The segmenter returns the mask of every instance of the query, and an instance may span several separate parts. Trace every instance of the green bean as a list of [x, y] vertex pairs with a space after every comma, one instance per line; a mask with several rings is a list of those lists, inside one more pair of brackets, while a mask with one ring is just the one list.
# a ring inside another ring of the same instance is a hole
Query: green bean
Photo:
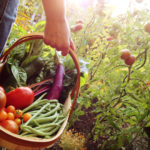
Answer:
[[42, 112], [49, 104], [48, 102], [46, 105], [45, 105], [35, 114], [24, 124], [27, 125], [32, 121], [30, 120], [32, 120]]
[[61, 124], [67, 119], [65, 118], [56, 123], [60, 125]]
[[[44, 136], [49, 135], [49, 133], [43, 132], [32, 128], [32, 127], [24, 125], [22, 125], [22, 128], [24, 131], [28, 131], [29, 129], [30, 133], [37, 134], [37, 136]], [[57, 128], [59, 128], [58, 126]]]
[[48, 101], [50, 101], [50, 103], [58, 103], [58, 100], [56, 99], [52, 99]]
[[[40, 117], [34, 120], [38, 123], [43, 123], [47, 122], [52, 121], [56, 118], [58, 114], [54, 114], [53, 116], [47, 117]], [[31, 123], [33, 123], [32, 121]], [[26, 123], [26, 125], [27, 125], [27, 124]]]
[[44, 105], [44, 104], [48, 103], [48, 100], [47, 100], [43, 99], [45, 100], [41, 100], [38, 102], [36, 101], [24, 109], [23, 112], [24, 113], [34, 108], [35, 107], [36, 109], [36, 106]]
[[59, 124], [53, 123], [50, 123], [46, 124], [42, 124], [41, 126], [41, 124], [38, 126], [34, 128], [37, 129], [38, 129], [50, 127], [57, 126]]
[[61, 127], [57, 126], [55, 129], [50, 132], [49, 131], [49, 136], [52, 135], [57, 131], [59, 131], [57, 130]]
[[43, 117], [50, 116], [56, 112], [56, 111], [60, 109], [60, 104], [58, 102], [57, 105], [54, 109], [47, 113], [39, 115], [41, 116], [39, 117]]

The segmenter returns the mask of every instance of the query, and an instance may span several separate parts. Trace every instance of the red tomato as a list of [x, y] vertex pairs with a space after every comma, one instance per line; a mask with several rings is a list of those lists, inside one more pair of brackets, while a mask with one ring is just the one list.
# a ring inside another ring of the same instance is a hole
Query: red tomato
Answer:
[[71, 31], [74, 32], [80, 31], [82, 28], [82, 24], [80, 23], [77, 24], [71, 27]]
[[129, 65], [130, 66], [135, 62], [136, 58], [135, 56], [131, 55], [130, 57], [125, 60], [126, 65]]
[[0, 109], [4, 107], [5, 107], [6, 103], [6, 96], [4, 92], [0, 90]]
[[14, 113], [10, 112], [7, 114], [7, 119], [10, 120], [14, 120], [15, 118], [15, 117]]
[[121, 59], [124, 59], [125, 60], [130, 57], [130, 51], [127, 49], [123, 49], [121, 52]]
[[7, 107], [8, 105], [12, 105], [17, 109], [22, 109], [28, 106], [33, 103], [34, 99], [34, 92], [32, 91], [33, 90], [27, 87], [20, 87], [18, 88], [17, 88], [11, 91], [6, 94], [7, 98]]
[[17, 123], [15, 121], [11, 120], [5, 120], [1, 122], [0, 125], [11, 132], [14, 133], [18, 134], [19, 129]]
[[1, 85], [0, 87], [0, 91], [4, 92], [5, 94], [5, 91], [3, 87]]
[[7, 118], [7, 111], [6, 113], [5, 109], [1, 109], [0, 112], [0, 121], [6, 120]]
[[18, 126], [21, 124], [21, 119], [17, 118], [14, 120], [16, 122]]
[[108, 41], [112, 41], [114, 39], [112, 37], [108, 37], [107, 40]]
[[25, 113], [23, 117], [23, 121], [26, 122], [33, 116], [29, 113]]
[[22, 110], [17, 109], [15, 112], [15, 117], [17, 118], [21, 118], [23, 114]]
[[8, 112], [15, 113], [15, 107], [13, 105], [9, 105], [8, 107], [7, 105], [6, 111]]

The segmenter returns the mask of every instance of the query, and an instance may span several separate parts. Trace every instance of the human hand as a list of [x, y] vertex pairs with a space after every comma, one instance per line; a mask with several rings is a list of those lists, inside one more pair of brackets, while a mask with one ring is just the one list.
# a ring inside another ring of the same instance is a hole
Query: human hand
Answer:
[[63, 56], [67, 55], [69, 52], [69, 50], [70, 48], [74, 50], [75, 49], [74, 44], [72, 40], [70, 35], [70, 31], [68, 23], [66, 19], [62, 19], [64, 20], [59, 21], [61, 20], [47, 20], [46, 23], [44, 33], [44, 40], [45, 44], [49, 45], [54, 48], [56, 48], [56, 50], [61, 51]]

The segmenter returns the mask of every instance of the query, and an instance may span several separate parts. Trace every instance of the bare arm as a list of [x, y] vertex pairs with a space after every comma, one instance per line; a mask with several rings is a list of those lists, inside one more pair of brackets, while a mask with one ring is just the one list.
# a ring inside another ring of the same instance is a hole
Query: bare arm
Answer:
[[70, 31], [69, 26], [66, 17], [65, 9], [66, 10], [65, 0], [42, 0], [43, 5], [46, 17], [46, 22], [44, 34], [44, 40], [45, 44], [49, 45], [57, 49], [58, 50], [62, 51], [62, 55], [66, 55], [68, 54], [70, 46], [73, 50], [74, 49], [74, 45], [71, 39], [70, 35]]

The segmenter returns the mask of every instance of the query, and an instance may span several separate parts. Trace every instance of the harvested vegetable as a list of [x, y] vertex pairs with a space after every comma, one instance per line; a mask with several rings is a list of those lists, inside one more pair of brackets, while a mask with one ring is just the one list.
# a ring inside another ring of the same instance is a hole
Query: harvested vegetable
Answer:
[[7, 98], [7, 106], [10, 105], [16, 106], [14, 107], [17, 109], [22, 109], [28, 106], [33, 103], [34, 99], [34, 94], [32, 90], [33, 89], [31, 89], [27, 87], [20, 87], [18, 88], [17, 88], [11, 91], [6, 94]]
[[18, 134], [19, 129], [17, 123], [15, 121], [11, 120], [5, 120], [1, 122], [0, 121], [0, 125], [6, 129], [13, 133]]
[[3, 87], [1, 85], [0, 87], [0, 92], [1, 90], [4, 94], [5, 92], [5, 91]]
[[7, 114], [7, 119], [10, 120], [14, 120], [15, 118], [15, 117], [14, 113], [10, 112], [8, 113]]
[[32, 116], [28, 121], [20, 125], [20, 130], [21, 128], [20, 134], [24, 136], [28, 136], [44, 138], [49, 138], [57, 133], [60, 128], [66, 117], [66, 114], [64, 114], [63, 109], [63, 105], [56, 100], [57, 99], [53, 100], [43, 99], [44, 94], [39, 99], [34, 102], [29, 106], [23, 110], [24, 114], [27, 113], [31, 114]]
[[0, 90], [0, 109], [4, 107], [5, 107], [6, 103], [6, 96], [4, 92]]
[[3, 107], [1, 110], [0, 108], [0, 121], [6, 120], [7, 118], [7, 113]]
[[7, 113], [10, 112], [15, 113], [16, 110], [14, 106], [13, 105], [9, 105], [9, 107], [8, 105], [6, 109]]
[[21, 118], [23, 114], [23, 111], [19, 109], [18, 108], [15, 112], [15, 117], [17, 118]]
[[26, 122], [33, 116], [29, 113], [25, 113], [23, 116], [23, 121]]
[[61, 92], [63, 87], [63, 83], [65, 72], [64, 66], [61, 64], [59, 64], [57, 68], [56, 74], [54, 80], [52, 87], [50, 91], [47, 95], [46, 98], [50, 100], [51, 99], [59, 99], [60, 95]]
[[21, 125], [21, 121], [22, 122], [20, 118], [16, 118], [14, 121], [16, 122], [18, 126]]

